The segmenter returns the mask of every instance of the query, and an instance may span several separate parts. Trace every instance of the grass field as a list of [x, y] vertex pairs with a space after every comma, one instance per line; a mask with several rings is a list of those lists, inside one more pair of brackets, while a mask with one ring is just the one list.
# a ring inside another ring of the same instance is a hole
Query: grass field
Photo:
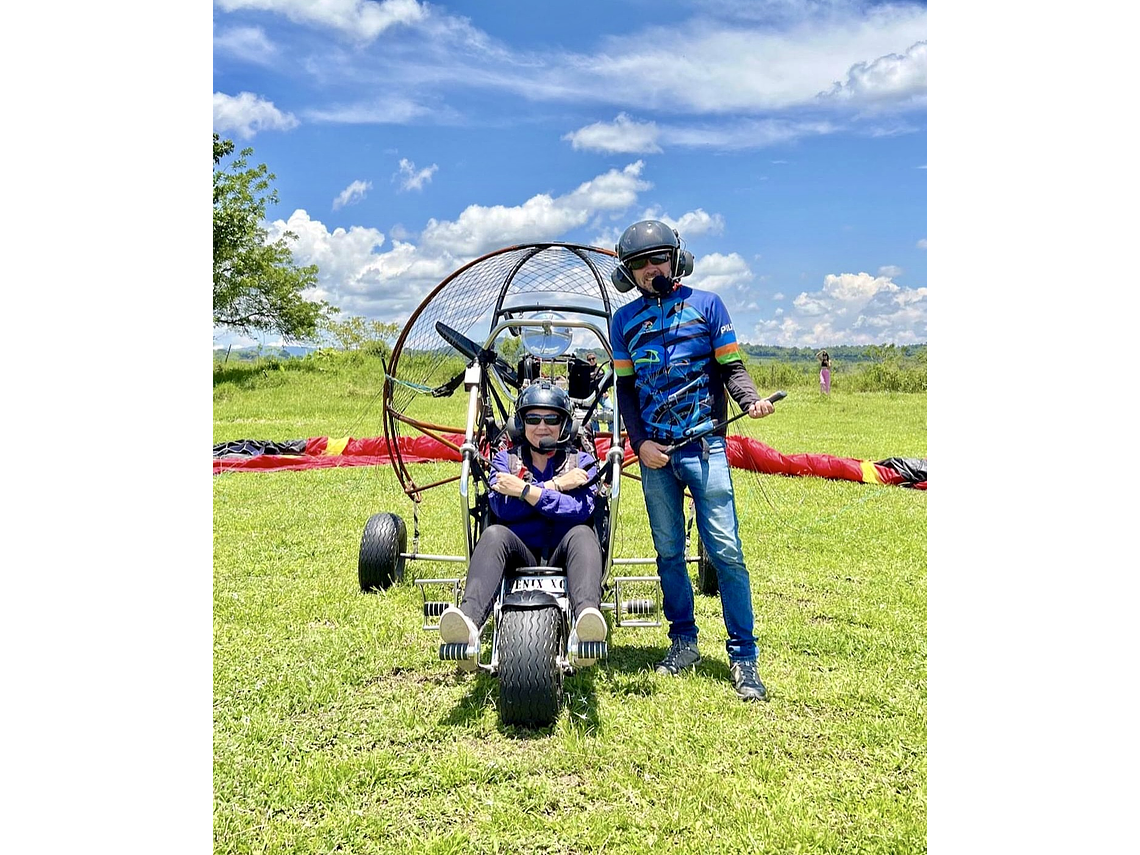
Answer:
[[[390, 510], [411, 522], [411, 509], [390, 469], [362, 467], [301, 472], [228, 474], [214, 478], [214, 851], [371, 853], [802, 852], [907, 853], [926, 851], [926, 493], [901, 488], [735, 472], [738, 506], [756, 613], [760, 670], [772, 699], [765, 705], [738, 702], [730, 685], [718, 599], [696, 598], [703, 664], [680, 680], [655, 676], [651, 666], [667, 646], [666, 628], [614, 630], [608, 661], [567, 679], [565, 708], [553, 727], [536, 731], [503, 728], [495, 712], [496, 683], [485, 676], [463, 675], [437, 658], [438, 637], [420, 629], [420, 590], [408, 581], [381, 594], [360, 594], [355, 573], [361, 529], [370, 514]], [[379, 434], [379, 404], [365, 367], [314, 372], [240, 372], [215, 383], [214, 441]], [[926, 456], [926, 394], [836, 392], [828, 399], [805, 387], [791, 392], [772, 417], [747, 424], [747, 433], [785, 453], [818, 452], [868, 459]], [[454, 484], [432, 491], [419, 511], [422, 552], [458, 553], [461, 534]], [[653, 555], [638, 482], [626, 479], [616, 540], [619, 557]], [[408, 575], [450, 575], [454, 566], [413, 561]], [[456, 464], [424, 464], [423, 482], [455, 474]]]

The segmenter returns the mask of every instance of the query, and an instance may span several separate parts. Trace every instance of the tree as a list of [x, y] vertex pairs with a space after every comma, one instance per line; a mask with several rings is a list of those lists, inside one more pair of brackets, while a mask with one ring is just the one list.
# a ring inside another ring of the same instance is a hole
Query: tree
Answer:
[[521, 338], [513, 336], [509, 336], [501, 339], [495, 344], [498, 355], [513, 366], [522, 354], [522, 347]]
[[390, 357], [392, 344], [400, 331], [400, 325], [394, 322], [382, 322], [357, 316], [340, 316], [334, 317], [330, 315], [323, 318], [320, 323], [322, 333], [345, 351], [357, 351], [386, 359]]
[[305, 300], [301, 291], [316, 285], [318, 268], [314, 265], [299, 267], [294, 262], [288, 242], [298, 236], [288, 231], [271, 243], [264, 223], [268, 204], [277, 204], [278, 196], [272, 184], [276, 177], [265, 164], [249, 167], [252, 148], [246, 148], [226, 167], [219, 167], [220, 162], [235, 152], [232, 140], [221, 140], [216, 132], [213, 136], [213, 304], [214, 324], [246, 334], [256, 331], [277, 332], [286, 340], [311, 340], [316, 334], [320, 319], [337, 310], [326, 302]]

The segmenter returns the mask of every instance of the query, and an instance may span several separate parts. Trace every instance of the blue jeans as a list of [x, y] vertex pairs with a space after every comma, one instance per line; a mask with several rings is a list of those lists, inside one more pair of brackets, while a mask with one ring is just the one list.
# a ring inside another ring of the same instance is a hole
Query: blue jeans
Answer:
[[698, 532], [717, 575], [727, 636], [726, 648], [730, 660], [755, 659], [756, 643], [749, 574], [745, 566], [724, 437], [707, 437], [708, 454], [705, 460], [701, 442], [692, 443], [674, 452], [667, 466], [655, 470], [640, 464], [643, 491], [656, 553], [665, 616], [669, 623], [669, 639], [696, 640], [698, 632], [694, 617], [694, 594], [684, 556], [685, 538], [684, 488], [688, 488], [694, 499]]

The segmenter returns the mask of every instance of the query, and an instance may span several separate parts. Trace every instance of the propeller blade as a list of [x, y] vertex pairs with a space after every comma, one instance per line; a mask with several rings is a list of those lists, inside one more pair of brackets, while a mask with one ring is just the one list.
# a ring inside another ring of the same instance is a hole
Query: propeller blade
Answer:
[[484, 365], [492, 365], [505, 383], [515, 388], [520, 386], [516, 371], [503, 359], [497, 355], [493, 349], [482, 348], [473, 341], [441, 321], [437, 321], [435, 325], [436, 331], [445, 341], [470, 360], [477, 360]]

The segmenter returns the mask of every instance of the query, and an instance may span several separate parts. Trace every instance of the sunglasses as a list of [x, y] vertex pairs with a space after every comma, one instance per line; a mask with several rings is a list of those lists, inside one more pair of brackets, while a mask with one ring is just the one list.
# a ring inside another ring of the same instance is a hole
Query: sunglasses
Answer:
[[627, 267], [632, 270], [639, 270], [645, 267], [647, 264], [660, 265], [667, 263], [670, 259], [671, 253], [659, 253], [632, 259], [626, 263]]
[[527, 414], [523, 418], [525, 424], [533, 426], [543, 423], [553, 426], [558, 425], [562, 422], [563, 418], [560, 414], [536, 415]]

